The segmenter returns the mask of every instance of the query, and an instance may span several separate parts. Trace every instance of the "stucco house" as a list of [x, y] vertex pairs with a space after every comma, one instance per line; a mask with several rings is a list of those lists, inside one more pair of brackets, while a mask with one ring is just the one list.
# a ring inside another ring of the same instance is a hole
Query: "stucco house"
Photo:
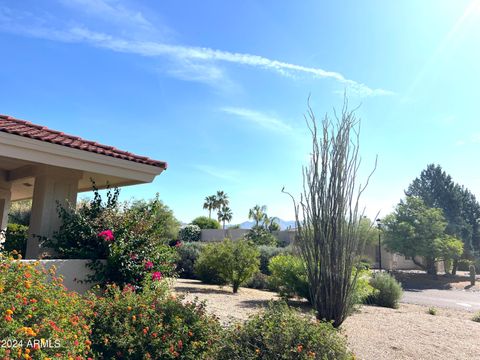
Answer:
[[55, 204], [76, 203], [78, 193], [91, 190], [91, 178], [95, 181], [98, 188], [104, 188], [108, 185], [118, 187], [151, 182], [168, 167], [166, 162], [154, 160], [147, 157], [137, 155], [75, 136], [69, 135], [5, 115], [0, 115], [0, 229], [5, 230], [7, 225], [9, 208], [12, 201], [24, 199], [32, 199], [32, 210], [26, 254], [26, 258], [31, 259], [37, 258], [42, 253], [36, 236], [50, 236], [60, 226]]

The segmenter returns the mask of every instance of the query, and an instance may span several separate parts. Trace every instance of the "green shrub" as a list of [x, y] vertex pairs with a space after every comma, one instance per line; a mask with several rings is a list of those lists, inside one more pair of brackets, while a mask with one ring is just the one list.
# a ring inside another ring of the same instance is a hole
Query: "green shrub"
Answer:
[[367, 304], [371, 302], [374, 295], [376, 291], [370, 283], [370, 281], [372, 274], [370, 270], [365, 270], [360, 268], [358, 273], [352, 300], [354, 304]]
[[198, 258], [203, 247], [207, 246], [205, 243], [195, 242], [187, 243], [183, 243], [183, 246], [177, 247], [178, 254], [177, 271], [178, 275], [183, 278], [193, 279], [197, 278], [194, 270], [195, 264]]
[[246, 287], [256, 289], [262, 290], [266, 290], [270, 289], [269, 282], [269, 276], [264, 274], [260, 272], [256, 272], [253, 276], [245, 285]]
[[191, 222], [192, 225], [196, 225], [201, 229], [220, 229], [220, 224], [217, 220], [209, 218], [205, 216], [201, 216], [196, 218]]
[[77, 208], [58, 206], [57, 210], [62, 222], [60, 229], [54, 234], [52, 238], [42, 239], [43, 246], [54, 250], [57, 258], [90, 259], [107, 259], [109, 251], [109, 243], [97, 235], [106, 230], [111, 230], [114, 234], [116, 239], [122, 239], [126, 241], [136, 238], [140, 238], [147, 242], [154, 244], [167, 244], [173, 238], [177, 238], [179, 222], [174, 218], [172, 211], [158, 199], [158, 194], [153, 200], [120, 204], [118, 200], [119, 189], [107, 190], [106, 201], [102, 197], [93, 184], [93, 200], [81, 202]]
[[331, 324], [310, 320], [289, 307], [284, 303], [271, 303], [263, 313], [256, 314], [243, 324], [230, 329], [227, 337], [224, 341], [224, 345], [217, 358], [221, 360], [225, 359], [254, 359], [277, 360], [316, 359], [333, 360], [354, 359], [347, 349], [346, 341]]
[[225, 285], [227, 281], [221, 277], [218, 267], [218, 260], [221, 256], [220, 249], [216, 243], [212, 243], [204, 246], [201, 250], [199, 255], [196, 260], [194, 264], [194, 276], [206, 284]]
[[305, 266], [301, 258], [288, 254], [282, 254], [274, 257], [270, 260], [269, 266], [269, 270], [271, 274], [269, 278], [269, 285], [272, 290], [278, 291], [282, 298], [287, 299], [296, 296], [304, 297], [308, 300], [310, 299], [309, 290]]
[[462, 271], [469, 271], [470, 264], [471, 265], [475, 264], [474, 263], [473, 261], [466, 259], [459, 259], [457, 263], [457, 270]]
[[437, 315], [437, 309], [434, 307], [430, 307], [427, 312], [429, 313], [427, 314], [433, 315]]
[[159, 272], [166, 277], [173, 277], [176, 273], [176, 265], [178, 254], [174, 247], [166, 245], [153, 243], [146, 238], [139, 237], [127, 239], [116, 238], [109, 243], [107, 251], [107, 262], [95, 261], [89, 266], [95, 270], [95, 275], [90, 279], [103, 285], [113, 282], [121, 286], [128, 284], [139, 287], [145, 277], [154, 272]]
[[291, 252], [291, 248], [283, 248], [275, 246], [262, 245], [257, 247], [260, 253], [260, 270], [263, 274], [270, 275], [270, 271], [268, 267], [270, 260], [277, 255], [289, 253]]
[[276, 246], [278, 245], [278, 239], [272, 234], [268, 231], [261, 227], [255, 227], [251, 229], [244, 235], [245, 239], [252, 242], [256, 245], [261, 246], [259, 245]]
[[479, 322], [480, 322], [480, 312], [477, 312], [477, 314], [476, 312], [472, 318], [472, 321]]
[[201, 238], [201, 229], [199, 226], [195, 225], [187, 225], [180, 229], [179, 235], [179, 239], [184, 242], [195, 242], [200, 240]]
[[203, 282], [204, 278], [208, 284], [218, 280], [221, 282], [231, 285], [235, 294], [238, 290], [239, 286], [247, 282], [259, 269], [259, 253], [256, 247], [244, 240], [233, 241], [227, 238], [223, 242], [216, 244], [209, 244], [202, 250], [195, 266], [195, 270], [197, 275]]
[[217, 320], [205, 313], [204, 305], [196, 302], [185, 302], [170, 295], [162, 282], [154, 286], [147, 281], [142, 291], [136, 292], [131, 288], [121, 289], [115, 285], [107, 287], [105, 293], [99, 297], [91, 294], [91, 302], [96, 315], [93, 319], [92, 345], [96, 358], [101, 359], [201, 359], [212, 358], [217, 351], [217, 345], [222, 330]]
[[22, 257], [25, 257], [26, 247], [28, 236], [28, 226], [20, 224], [13, 223], [9, 223], [7, 226], [5, 241], [3, 245], [3, 251], [8, 253], [14, 251], [15, 251], [22, 255]]
[[31, 211], [32, 205], [32, 200], [30, 199], [24, 200], [14, 201], [11, 203], [10, 210], [8, 214], [8, 223], [13, 223], [28, 226], [30, 222]]
[[370, 284], [376, 291], [372, 298], [374, 304], [383, 307], [398, 308], [398, 303], [402, 295], [403, 291], [400, 283], [393, 277], [387, 273], [382, 272], [374, 274], [370, 281]]
[[[85, 359], [91, 355], [89, 332], [90, 334], [89, 319], [93, 316], [87, 304], [77, 293], [67, 292], [62, 282], [62, 278], [57, 276], [54, 267], [47, 271], [38, 263], [17, 261], [10, 257], [0, 254], [0, 339], [7, 342], [0, 348], [0, 358], [4, 359], [23, 358], [21, 359], [74, 358]], [[43, 343], [37, 343], [43, 339]], [[16, 344], [16, 348], [11, 347]]]

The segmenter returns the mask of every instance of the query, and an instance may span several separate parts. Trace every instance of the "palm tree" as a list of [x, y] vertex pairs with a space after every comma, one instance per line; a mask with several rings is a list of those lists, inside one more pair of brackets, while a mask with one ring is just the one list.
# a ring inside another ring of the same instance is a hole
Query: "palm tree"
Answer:
[[233, 214], [231, 209], [227, 206], [223, 206], [218, 212], [218, 220], [223, 223], [223, 228], [225, 231], [225, 222], [229, 222], [232, 220]]
[[278, 222], [279, 218], [277, 217], [270, 217], [266, 216], [264, 222], [265, 230], [269, 231], [270, 233], [274, 231], [278, 231], [280, 230], [280, 226]]
[[256, 205], [251, 209], [249, 211], [248, 219], [253, 219], [255, 222], [255, 227], [259, 227], [260, 222], [264, 223], [266, 219], [268, 219], [266, 212], [267, 208], [264, 204], [263, 206]]
[[207, 209], [209, 212], [209, 219], [211, 219], [211, 211], [217, 208], [217, 197], [214, 195], [210, 195], [212, 196], [207, 196], [203, 205], [203, 209]]
[[217, 194], [215, 195], [216, 199], [216, 208], [220, 210], [222, 207], [227, 206], [229, 205], [229, 201], [228, 196], [224, 191], [217, 191]]

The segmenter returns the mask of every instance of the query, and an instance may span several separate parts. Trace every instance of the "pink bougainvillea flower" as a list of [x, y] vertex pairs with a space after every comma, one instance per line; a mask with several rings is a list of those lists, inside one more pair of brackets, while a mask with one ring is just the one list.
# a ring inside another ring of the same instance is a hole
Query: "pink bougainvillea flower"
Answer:
[[162, 275], [161, 272], [154, 272], [152, 275], [152, 280], [157, 281], [161, 280], [162, 279]]
[[105, 241], [110, 242], [114, 241], [114, 236], [112, 231], [110, 230], [105, 230], [99, 233], [98, 232], [98, 237], [100, 237], [104, 239]]
[[145, 268], [146, 270], [150, 270], [152, 269], [154, 265], [152, 261], [147, 261], [145, 264]]

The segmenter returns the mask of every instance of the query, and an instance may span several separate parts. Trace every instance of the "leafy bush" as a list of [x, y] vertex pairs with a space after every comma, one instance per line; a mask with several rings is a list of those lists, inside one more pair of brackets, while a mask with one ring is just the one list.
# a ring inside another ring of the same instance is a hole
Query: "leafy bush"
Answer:
[[145, 238], [140, 237], [128, 239], [116, 238], [109, 242], [107, 252], [107, 262], [95, 261], [89, 266], [95, 270], [95, 275], [90, 279], [103, 285], [113, 282], [121, 286], [128, 284], [135, 286], [140, 286], [143, 279], [151, 273], [158, 272], [163, 276], [170, 277], [175, 275], [176, 265], [178, 254], [174, 247], [166, 245], [154, 243]]
[[195, 264], [198, 258], [203, 247], [207, 246], [205, 243], [195, 242], [190, 243], [186, 242], [181, 246], [177, 248], [178, 254], [177, 270], [176, 270], [180, 277], [184, 278], [193, 279], [197, 278], [194, 270]]
[[278, 245], [278, 239], [268, 231], [261, 227], [254, 227], [247, 232], [244, 237], [247, 240], [252, 242], [256, 245], [261, 245], [276, 246]]
[[150, 201], [137, 201], [121, 205], [118, 201], [119, 189], [108, 189], [105, 202], [93, 184], [94, 196], [92, 200], [80, 203], [77, 209], [59, 206], [57, 210], [62, 221], [60, 228], [51, 239], [42, 239], [45, 247], [51, 248], [56, 252], [56, 257], [82, 259], [106, 259], [108, 255], [108, 245], [98, 234], [108, 229], [115, 233], [115, 238], [127, 241], [134, 238], [141, 238], [150, 243], [161, 244], [166, 244], [173, 238], [177, 238], [179, 222], [173, 217], [173, 212], [158, 199], [158, 195]]
[[205, 216], [201, 216], [196, 218], [191, 222], [192, 225], [196, 225], [201, 229], [220, 229], [220, 224], [217, 220], [209, 218]]
[[25, 200], [15, 201], [11, 203], [10, 210], [8, 216], [8, 223], [13, 223], [28, 226], [30, 222], [31, 211], [32, 205], [32, 199]]
[[257, 247], [260, 253], [260, 270], [263, 274], [270, 275], [270, 271], [268, 267], [270, 260], [274, 257], [278, 255], [283, 254], [290, 253], [291, 250], [288, 248], [283, 248], [274, 246], [262, 245]]
[[196, 278], [207, 284], [224, 285], [228, 282], [221, 276], [218, 267], [218, 263], [221, 256], [222, 256], [218, 244], [212, 243], [213, 244], [208, 244], [201, 250], [199, 255], [194, 265], [194, 274]]
[[26, 359], [67, 358], [85, 359], [91, 355], [89, 334], [90, 330], [88, 319], [93, 316], [87, 305], [79, 295], [73, 292], [67, 292], [62, 283], [61, 277], [57, 277], [53, 267], [48, 272], [37, 263], [27, 263], [15, 260], [11, 257], [0, 254], [0, 339], [11, 342], [0, 348], [0, 358], [5, 359], [22, 358]]
[[270, 289], [269, 282], [269, 276], [264, 274], [260, 272], [256, 272], [253, 276], [245, 285], [246, 287], [255, 289], [264, 290]]
[[430, 307], [428, 310], [428, 314], [433, 315], [437, 315], [437, 309], [434, 307]]
[[348, 352], [345, 339], [336, 331], [330, 323], [325, 323], [308, 319], [289, 307], [284, 303], [270, 303], [265, 312], [254, 315], [242, 325], [240, 324], [235, 328], [231, 328], [226, 339], [224, 340], [225, 344], [219, 353], [218, 359], [261, 359], [272, 360], [319, 359], [332, 360], [353, 359], [354, 357]]
[[195, 268], [197, 276], [201, 279], [207, 278], [207, 283], [217, 279], [221, 282], [231, 284], [235, 294], [238, 290], [239, 286], [247, 282], [259, 269], [259, 253], [256, 247], [244, 240], [233, 241], [229, 239], [225, 239], [222, 243], [216, 244], [209, 244], [203, 249], [197, 261]]
[[195, 242], [200, 240], [201, 238], [201, 229], [199, 226], [195, 225], [187, 225], [181, 229], [179, 233], [179, 239], [184, 242]]
[[310, 297], [306, 271], [303, 261], [298, 257], [288, 254], [282, 254], [274, 257], [270, 260], [269, 269], [271, 274], [269, 278], [269, 285], [271, 289], [278, 291], [281, 297], [285, 299], [291, 298], [295, 296], [305, 297], [308, 301]]
[[93, 319], [92, 347], [97, 359], [200, 359], [211, 358], [216, 352], [221, 331], [221, 327], [216, 319], [206, 314], [204, 305], [196, 302], [183, 302], [168, 293], [165, 283], [146, 281], [142, 291], [136, 292], [129, 286], [123, 290], [114, 285], [110, 285], [102, 296], [91, 295], [91, 304], [96, 315]]
[[387, 273], [382, 272], [374, 274], [370, 281], [370, 284], [376, 291], [373, 297], [373, 303], [379, 306], [386, 307], [394, 308], [398, 308], [398, 303], [402, 295], [403, 291], [400, 283], [393, 277]]
[[472, 321], [479, 322], [480, 322], [480, 312], [477, 312], [477, 314], [476, 312], [472, 318]]
[[470, 264], [471, 265], [475, 264], [474, 263], [473, 261], [466, 259], [459, 259], [457, 263], [457, 270], [462, 271], [469, 271]]
[[19, 252], [23, 258], [25, 255], [28, 236], [28, 226], [20, 224], [13, 223], [9, 223], [7, 226], [5, 241], [3, 244], [3, 251], [8, 253], [14, 251]]
[[357, 280], [355, 286], [354, 292], [353, 293], [352, 300], [354, 304], [366, 304], [371, 303], [376, 291], [370, 283], [370, 281], [372, 274], [370, 270], [362, 269], [363, 267], [361, 263], [358, 268]]

